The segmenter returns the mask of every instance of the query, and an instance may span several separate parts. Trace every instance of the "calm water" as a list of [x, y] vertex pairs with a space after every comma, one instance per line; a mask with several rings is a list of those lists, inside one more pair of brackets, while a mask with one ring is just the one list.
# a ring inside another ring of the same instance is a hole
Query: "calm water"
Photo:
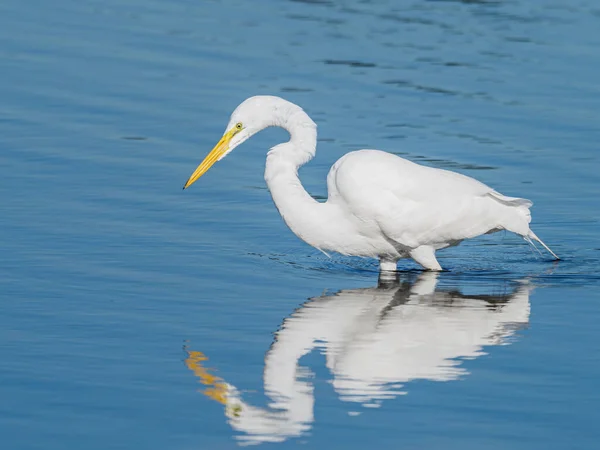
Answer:
[[[286, 447], [363, 449], [589, 449], [598, 447], [600, 352], [600, 202], [599, 198], [600, 8], [597, 1], [326, 1], [58, 0], [0, 1], [0, 240], [0, 433], [3, 449], [220, 449], [270, 442]], [[260, 93], [280, 95], [303, 106], [319, 125], [319, 155], [300, 172], [306, 187], [316, 197], [326, 196], [325, 177], [330, 165], [345, 152], [362, 147], [381, 148], [419, 162], [472, 175], [508, 195], [533, 199], [533, 229], [565, 260], [554, 264], [512, 235], [485, 236], [439, 254], [448, 273], [422, 274], [407, 260], [397, 281], [378, 285], [375, 261], [324, 256], [296, 239], [279, 218], [262, 179], [265, 151], [286, 137], [272, 129], [255, 137], [184, 193], [180, 187], [221, 134], [232, 110], [243, 98]]]

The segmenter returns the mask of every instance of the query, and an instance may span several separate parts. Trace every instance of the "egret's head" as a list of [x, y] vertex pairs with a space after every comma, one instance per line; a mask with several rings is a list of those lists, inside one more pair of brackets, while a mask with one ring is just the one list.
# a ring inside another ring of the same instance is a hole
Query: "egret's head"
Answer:
[[289, 105], [296, 106], [278, 97], [266, 96], [255, 96], [247, 99], [238, 106], [232, 114], [223, 136], [213, 149], [205, 158], [188, 180], [184, 186], [184, 190], [198, 179], [216, 162], [220, 160], [253, 135], [265, 128], [271, 126], [280, 125], [282, 114]]

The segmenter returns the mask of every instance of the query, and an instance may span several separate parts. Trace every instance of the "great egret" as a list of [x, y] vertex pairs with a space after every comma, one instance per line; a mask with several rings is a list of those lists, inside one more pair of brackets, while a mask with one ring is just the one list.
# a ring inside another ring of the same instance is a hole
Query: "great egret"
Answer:
[[423, 166], [389, 153], [377, 150], [358, 150], [346, 154], [333, 165], [327, 177], [328, 199], [323, 203], [318, 202], [305, 191], [298, 177], [298, 168], [315, 156], [317, 137], [316, 125], [301, 107], [276, 96], [253, 96], [241, 103], [233, 113], [222, 138], [196, 169], [184, 186], [184, 190], [201, 177], [212, 165], [259, 131], [272, 126], [284, 128], [290, 135], [290, 140], [274, 147], [267, 153], [265, 179], [275, 204], [286, 224], [301, 239], [323, 252], [331, 251], [346, 255], [379, 258], [381, 271], [396, 271], [398, 259], [410, 257], [426, 269], [437, 271], [442, 270], [434, 251], [458, 244], [465, 239], [502, 230], [508, 230], [521, 236], [529, 242], [536, 240], [557, 259], [560, 259], [529, 229], [531, 201], [503, 195], [477, 180], [455, 172]]

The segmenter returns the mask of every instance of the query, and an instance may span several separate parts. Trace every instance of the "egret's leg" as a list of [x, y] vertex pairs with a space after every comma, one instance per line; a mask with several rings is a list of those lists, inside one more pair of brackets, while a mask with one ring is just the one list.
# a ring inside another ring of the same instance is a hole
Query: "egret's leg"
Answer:
[[427, 246], [421, 246], [414, 249], [409, 252], [411, 258], [426, 269], [436, 271], [441, 271], [442, 269], [435, 256], [435, 251], [433, 247]]
[[380, 272], [395, 272], [397, 269], [397, 262], [396, 260], [388, 259], [380, 259]]

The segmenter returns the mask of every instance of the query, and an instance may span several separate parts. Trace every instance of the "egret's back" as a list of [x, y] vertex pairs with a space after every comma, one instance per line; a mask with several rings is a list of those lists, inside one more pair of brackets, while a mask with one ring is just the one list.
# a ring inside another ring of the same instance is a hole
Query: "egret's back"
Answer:
[[332, 168], [328, 177], [329, 201], [341, 204], [360, 220], [374, 221], [385, 235], [403, 247], [410, 249], [429, 244], [436, 249], [459, 243], [461, 240], [504, 229], [526, 236], [529, 230], [528, 225], [530, 220], [529, 207], [532, 203], [525, 199], [505, 197], [479, 181], [455, 172], [423, 166], [389, 153], [375, 150], [361, 150], [344, 155]]

